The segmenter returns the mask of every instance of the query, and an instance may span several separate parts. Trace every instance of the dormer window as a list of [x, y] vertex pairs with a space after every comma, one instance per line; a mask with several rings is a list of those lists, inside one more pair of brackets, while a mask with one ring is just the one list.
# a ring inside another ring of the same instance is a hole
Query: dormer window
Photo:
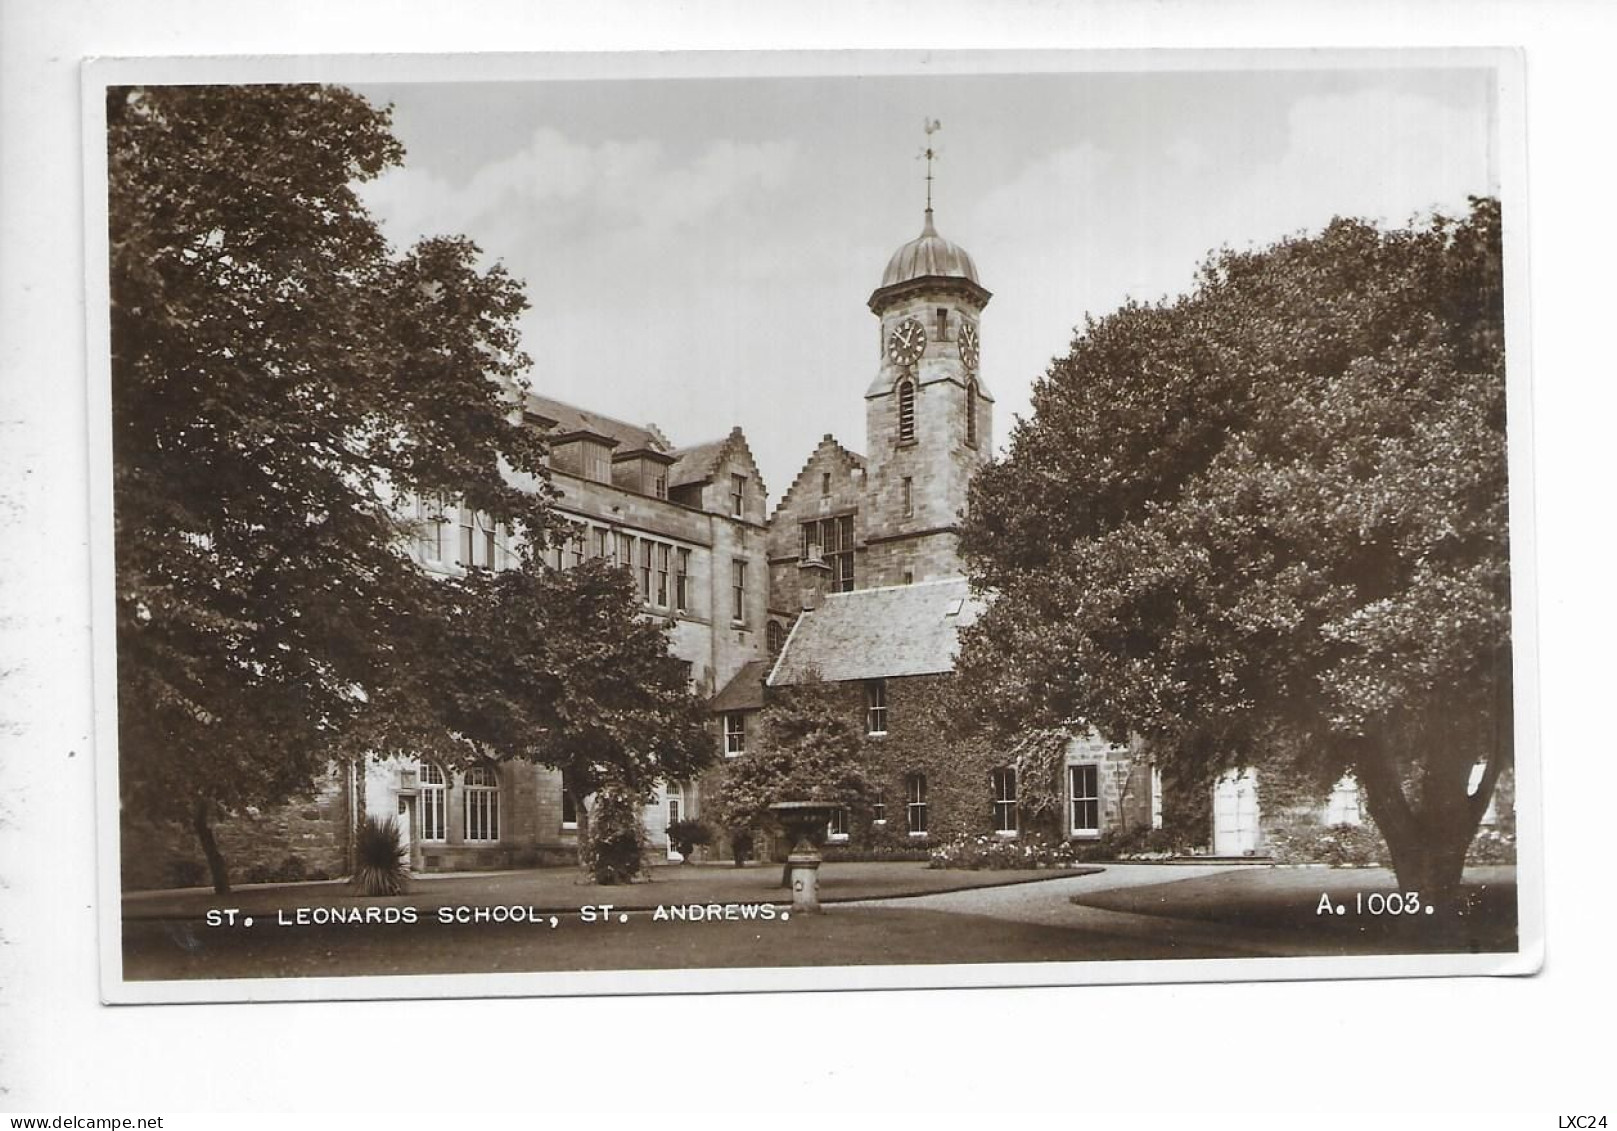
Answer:
[[912, 380], [905, 378], [900, 381], [897, 388], [898, 408], [898, 437], [901, 442], [913, 441], [915, 437], [915, 386]]

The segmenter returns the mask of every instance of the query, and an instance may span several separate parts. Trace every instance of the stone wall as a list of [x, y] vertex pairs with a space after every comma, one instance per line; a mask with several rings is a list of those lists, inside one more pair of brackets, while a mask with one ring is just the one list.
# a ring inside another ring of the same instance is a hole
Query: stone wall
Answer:
[[[343, 877], [350, 873], [350, 792], [347, 766], [333, 766], [312, 790], [285, 805], [260, 810], [252, 809], [214, 823], [214, 834], [233, 885], [239, 884]], [[124, 812], [121, 822], [121, 883], [124, 891], [212, 885], [207, 863], [196, 835], [188, 825], [144, 819]]]

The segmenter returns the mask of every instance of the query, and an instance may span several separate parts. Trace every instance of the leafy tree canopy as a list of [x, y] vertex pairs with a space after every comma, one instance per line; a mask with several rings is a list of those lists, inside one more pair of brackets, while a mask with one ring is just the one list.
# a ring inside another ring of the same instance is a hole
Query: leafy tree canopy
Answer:
[[521, 758], [562, 770], [567, 788], [581, 801], [605, 787], [646, 802], [659, 781], [684, 781], [709, 765], [715, 753], [703, 702], [694, 691], [684, 662], [670, 655], [666, 624], [643, 617], [630, 572], [593, 558], [567, 571], [555, 571], [536, 564], [498, 572], [478, 570], [445, 585], [451, 597], [444, 652], [460, 658], [454, 669], [437, 672], [429, 690], [461, 748], [461, 761], [488, 754]]
[[706, 811], [710, 819], [734, 833], [775, 825], [769, 806], [782, 801], [819, 801], [835, 806], [858, 807], [873, 795], [868, 745], [853, 714], [831, 684], [808, 682], [771, 691], [745, 755], [726, 760], [716, 796], [709, 800]]
[[[365, 745], [364, 725], [408, 704], [390, 696], [428, 655], [419, 643], [432, 635], [442, 596], [402, 550], [410, 530], [397, 505], [408, 496], [449, 496], [523, 531], [530, 547], [544, 540], [549, 506], [540, 436], [520, 423], [511, 394], [526, 363], [514, 321], [525, 304], [519, 285], [499, 268], [477, 270], [475, 247], [461, 239], [433, 239], [395, 256], [354, 191], [403, 157], [386, 113], [344, 89], [316, 86], [114, 88], [107, 96], [111, 323], [121, 775], [126, 794], [144, 813], [204, 820], [211, 807], [274, 803], [305, 783], [342, 744]], [[540, 490], [517, 490], [502, 473], [502, 464], [538, 478]]]
[[[1032, 418], [1016, 424], [1006, 457], [976, 476], [962, 542], [971, 573], [997, 599], [963, 640], [960, 671], [998, 722], [1022, 727], [1086, 720], [1111, 736], [1141, 735], [1159, 756], [1219, 771], [1281, 754], [1325, 782], [1349, 768], [1357, 775], [1406, 887], [1451, 889], [1498, 772], [1510, 760], [1512, 731], [1500, 219], [1497, 201], [1477, 199], [1468, 216], [1395, 232], [1348, 220], [1260, 251], [1219, 253], [1202, 268], [1194, 293], [1170, 303], [1128, 306], [1087, 326], [1035, 387]], [[1479, 757], [1489, 763], [1482, 792], [1468, 796], [1467, 781]]]

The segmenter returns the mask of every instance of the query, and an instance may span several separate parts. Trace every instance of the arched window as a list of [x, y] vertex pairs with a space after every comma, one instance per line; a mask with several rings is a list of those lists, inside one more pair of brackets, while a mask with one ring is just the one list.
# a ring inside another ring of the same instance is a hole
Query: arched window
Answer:
[[969, 380], [967, 384], [965, 405], [966, 423], [966, 443], [974, 448], [977, 444], [977, 391], [975, 380]]
[[434, 762], [421, 762], [420, 773], [419, 814], [420, 822], [419, 839], [425, 842], [443, 842], [446, 838], [446, 814], [447, 778], [442, 768]]
[[491, 767], [476, 766], [467, 770], [463, 779], [465, 812], [464, 839], [469, 842], [490, 842], [499, 840], [499, 789], [497, 776]]
[[900, 381], [897, 387], [899, 422], [899, 440], [904, 441], [914, 440], [915, 436], [915, 384], [906, 377]]

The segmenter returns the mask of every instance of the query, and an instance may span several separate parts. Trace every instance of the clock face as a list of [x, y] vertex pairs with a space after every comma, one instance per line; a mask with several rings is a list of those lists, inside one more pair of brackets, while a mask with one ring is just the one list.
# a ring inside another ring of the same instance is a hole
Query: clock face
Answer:
[[900, 365], [907, 366], [913, 365], [920, 357], [925, 347], [926, 337], [925, 331], [920, 322], [914, 319], [907, 319], [894, 330], [888, 341], [888, 352], [893, 361]]
[[977, 369], [979, 358], [979, 344], [975, 328], [969, 323], [962, 328], [959, 337], [959, 349], [961, 358], [967, 370], [974, 373]]

